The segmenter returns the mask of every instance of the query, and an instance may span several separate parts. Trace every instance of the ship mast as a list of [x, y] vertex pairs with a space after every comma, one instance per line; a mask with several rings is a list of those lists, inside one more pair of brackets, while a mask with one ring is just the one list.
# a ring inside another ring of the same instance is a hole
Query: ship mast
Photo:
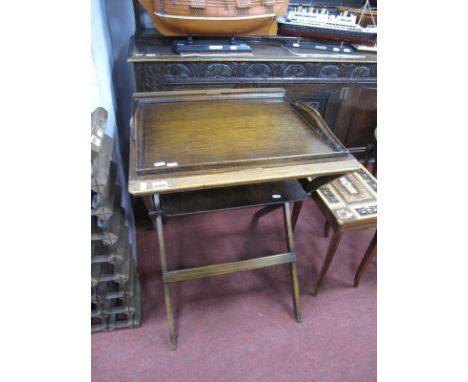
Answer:
[[361, 14], [358, 23], [358, 25], [361, 25], [361, 21], [363, 18], [364, 13], [366, 9], [370, 11], [369, 13], [371, 17], [373, 25], [376, 25], [375, 22], [373, 15], [371, 11], [370, 4], [369, 5], [369, 0], [366, 0], [366, 1], [363, 7], [362, 8]]

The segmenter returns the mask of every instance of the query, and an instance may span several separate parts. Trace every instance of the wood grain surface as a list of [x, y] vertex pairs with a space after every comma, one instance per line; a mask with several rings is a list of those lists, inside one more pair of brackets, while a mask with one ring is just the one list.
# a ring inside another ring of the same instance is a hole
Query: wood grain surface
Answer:
[[131, 146], [130, 180], [129, 189], [132, 194], [139, 195], [235, 185], [299, 178], [330, 173], [344, 173], [357, 169], [358, 164], [336, 138], [318, 113], [306, 105], [292, 104], [288, 101], [282, 89], [236, 89], [204, 90], [135, 94], [134, 99], [134, 111]]
[[144, 126], [142, 147], [143, 151], [142, 163], [139, 163], [139, 173], [148, 172], [160, 173], [163, 169], [153, 167], [154, 163], [162, 162], [169, 163], [178, 163], [177, 167], [165, 167], [164, 172], [190, 168], [201, 168], [242, 163], [272, 162], [276, 160], [287, 161], [302, 157], [307, 158], [313, 155], [335, 153], [304, 121], [297, 116], [289, 103], [281, 99], [265, 100], [225, 100], [200, 102], [160, 103], [150, 103], [143, 106], [142, 122]]

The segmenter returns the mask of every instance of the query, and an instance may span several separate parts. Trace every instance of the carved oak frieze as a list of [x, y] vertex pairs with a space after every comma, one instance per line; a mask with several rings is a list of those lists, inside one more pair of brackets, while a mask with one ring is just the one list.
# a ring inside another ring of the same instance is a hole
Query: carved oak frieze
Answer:
[[177, 83], [216, 82], [220, 83], [227, 82], [238, 82], [291, 81], [301, 81], [308, 82], [321, 81], [325, 79], [342, 82], [367, 81], [376, 82], [376, 64], [332, 63], [290, 62], [245, 62], [227, 61], [225, 62], [150, 62], [136, 64], [136, 68], [143, 64], [143, 68], [136, 69], [137, 81], [143, 82], [145, 91], [154, 91], [163, 90], [166, 86]]
[[299, 78], [308, 77], [309, 75], [310, 74], [314, 72], [315, 68], [309, 68], [306, 66], [307, 64], [286, 63], [282, 63], [280, 64], [281, 68], [281, 72], [279, 73], [281, 77], [287, 77]]
[[233, 68], [227, 64], [221, 63], [220, 64], [216, 63], [217, 64], [210, 64], [208, 65], [206, 70], [206, 74], [208, 77], [219, 78], [232, 77], [233, 73]]
[[327, 64], [325, 65], [318, 65], [318, 77], [321, 78], [334, 78], [343, 77], [344, 75], [343, 67], [337, 64]]
[[170, 64], [166, 65], [165, 70], [165, 74], [166, 78], [176, 78], [183, 79], [192, 78], [194, 77], [193, 72], [193, 68], [184, 64], [178, 63], [173, 63], [175, 64]]
[[[164, 64], [143, 63], [140, 65], [135, 65], [135, 71], [138, 91], [157, 91], [165, 89], [165, 75], [164, 73], [165, 69]], [[141, 82], [143, 82], [144, 89], [139, 89]]]
[[[283, 48], [274, 44], [260, 42], [255, 44], [253, 56], [241, 56], [234, 54], [228, 57], [214, 56], [184, 57], [173, 54], [169, 41], [154, 39], [144, 39], [133, 42], [130, 51], [135, 74], [136, 90], [140, 92], [193, 89], [259, 87], [281, 87], [287, 90], [288, 97], [295, 102], [303, 102], [319, 111], [337, 136], [345, 145], [364, 146], [372, 142], [375, 125], [377, 68], [376, 55], [359, 53], [359, 57], [344, 58], [340, 55], [314, 59], [299, 55], [286, 53]], [[353, 117], [359, 111], [359, 118]]]
[[371, 70], [370, 68], [365, 66], [360, 65], [358, 66], [354, 66], [351, 72], [350, 77], [370, 77], [371, 75]]
[[274, 77], [274, 73], [272, 65], [268, 65], [267, 63], [250, 63], [245, 71], [245, 76], [249, 78], [269, 78]]

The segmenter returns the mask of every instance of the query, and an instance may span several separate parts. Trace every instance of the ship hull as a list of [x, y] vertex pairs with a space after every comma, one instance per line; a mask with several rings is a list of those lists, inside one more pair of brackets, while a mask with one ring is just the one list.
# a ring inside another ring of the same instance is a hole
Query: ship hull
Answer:
[[282, 35], [297, 36], [315, 39], [322, 39], [361, 44], [373, 46], [376, 42], [377, 34], [373, 34], [357, 32], [350, 32], [338, 30], [334, 30], [323, 28], [282, 23], [278, 23], [278, 33]]
[[243, 35], [276, 35], [277, 29], [276, 17], [274, 14], [270, 15], [264, 15], [248, 17], [216, 18], [206, 18], [202, 17], [198, 18], [182, 17], [155, 14], [157, 20], [153, 20], [161, 34], [168, 36], [185, 36], [190, 34], [195, 36], [199, 35], [208, 36]]
[[288, 7], [289, 0], [266, 0], [256, 1], [242, 0], [227, 2], [223, 0], [193, 0], [178, 2], [170, 0], [138, 0], [150, 16], [154, 25], [163, 36], [218, 36], [241, 35], [277, 35], [277, 24], [276, 17], [284, 15]]

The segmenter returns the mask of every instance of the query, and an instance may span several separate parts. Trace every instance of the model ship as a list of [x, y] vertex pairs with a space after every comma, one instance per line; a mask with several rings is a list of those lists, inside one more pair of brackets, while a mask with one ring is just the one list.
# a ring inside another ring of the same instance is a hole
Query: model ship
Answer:
[[260, 35], [277, 35], [277, 26], [276, 17], [284, 15], [288, 8], [289, 0], [138, 0], [150, 16], [154, 25], [163, 36], [185, 36], [189, 35], [198, 36]]
[[362, 14], [361, 25], [366, 26], [371, 24], [376, 26], [377, 22], [377, 10], [375, 9], [365, 7], [361, 8], [357, 8], [341, 6], [337, 6], [338, 11], [346, 11], [354, 13], [360, 15]]
[[375, 23], [366, 26], [362, 26], [365, 11], [370, 8], [367, 0], [360, 14], [331, 7], [319, 7], [298, 5], [290, 10], [285, 17], [278, 17], [279, 33], [285, 35], [324, 39], [369, 45], [375, 45], [377, 34], [377, 28]]

